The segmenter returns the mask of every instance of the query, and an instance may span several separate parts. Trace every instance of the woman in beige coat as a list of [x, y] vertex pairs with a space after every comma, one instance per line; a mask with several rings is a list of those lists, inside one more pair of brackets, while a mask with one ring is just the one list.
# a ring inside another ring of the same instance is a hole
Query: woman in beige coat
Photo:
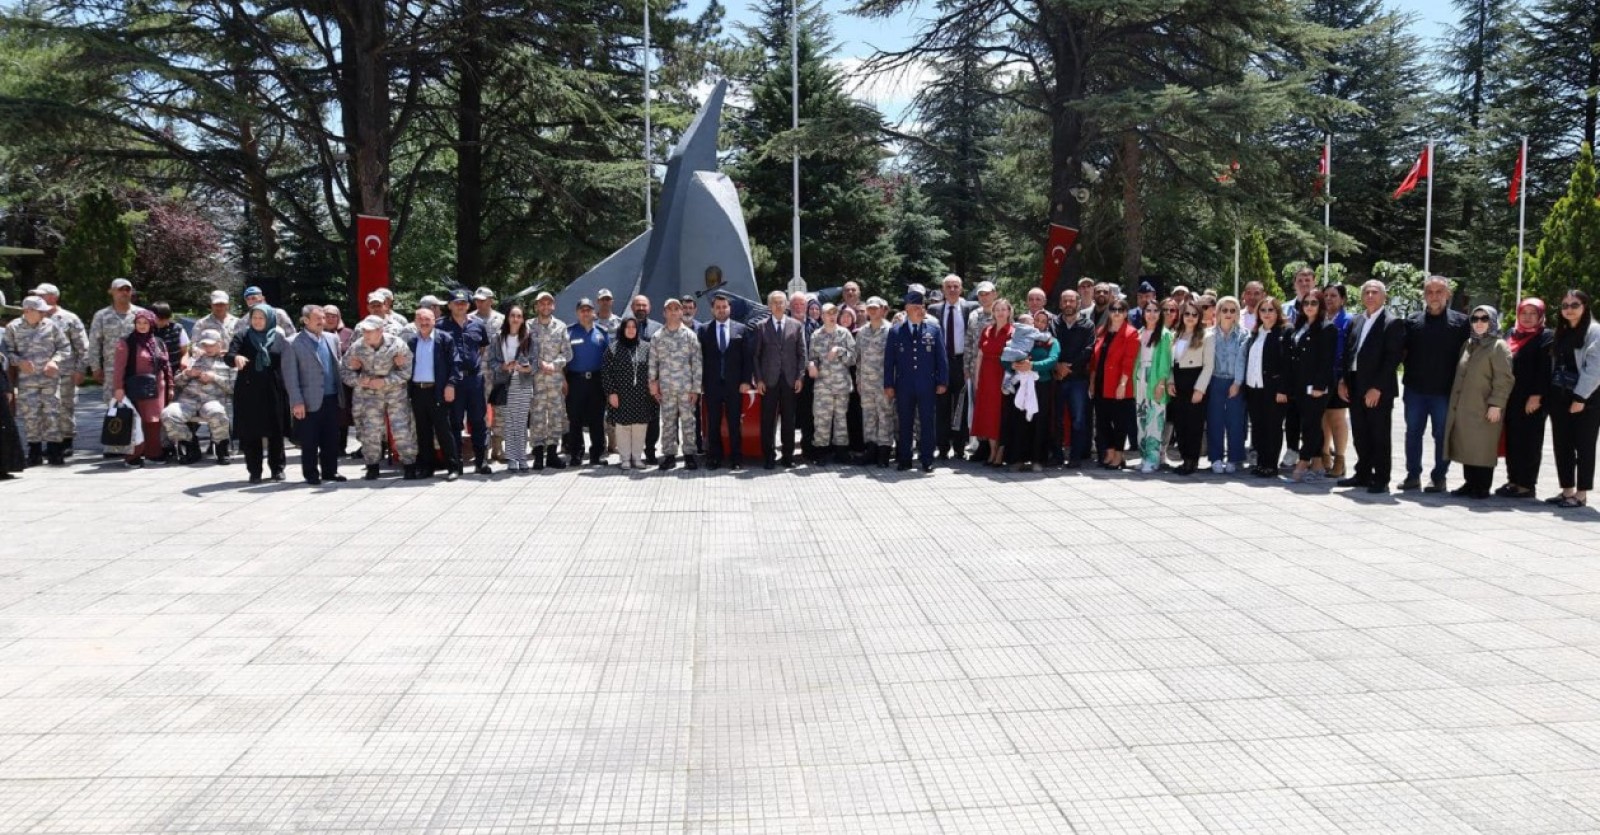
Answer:
[[1448, 459], [1463, 464], [1466, 484], [1450, 492], [1454, 495], [1477, 499], [1489, 498], [1502, 429], [1503, 412], [1514, 383], [1510, 350], [1500, 335], [1497, 311], [1487, 304], [1474, 309], [1470, 317], [1470, 337], [1463, 346], [1457, 365], [1445, 429], [1445, 451]]

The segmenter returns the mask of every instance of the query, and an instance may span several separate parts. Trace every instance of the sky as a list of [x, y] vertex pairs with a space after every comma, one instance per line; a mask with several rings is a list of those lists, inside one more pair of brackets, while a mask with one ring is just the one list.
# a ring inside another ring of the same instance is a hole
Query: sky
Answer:
[[[916, 12], [888, 20], [860, 18], [846, 13], [854, 4], [853, 0], [823, 0], [823, 7], [830, 15], [837, 48], [835, 58], [848, 72], [878, 48], [895, 49], [907, 46], [918, 29], [918, 16], [930, 14], [934, 3], [926, 0]], [[895, 77], [859, 78], [853, 93], [859, 98], [873, 102], [892, 123], [905, 116], [920, 79], [914, 74], [901, 74]], [[1427, 47], [1433, 47], [1454, 15], [1450, 0], [1390, 0], [1390, 6], [1399, 12], [1415, 18], [1411, 26]], [[721, 0], [727, 9], [726, 21], [730, 29], [734, 23], [750, 21], [755, 13], [750, 3], [739, 0]], [[691, 0], [688, 14], [699, 14], [706, 4]]]

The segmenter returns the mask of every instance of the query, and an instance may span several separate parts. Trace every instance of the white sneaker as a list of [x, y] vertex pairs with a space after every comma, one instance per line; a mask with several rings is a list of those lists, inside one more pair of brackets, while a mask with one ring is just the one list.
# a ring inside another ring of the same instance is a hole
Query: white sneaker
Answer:
[[1279, 468], [1292, 468], [1299, 462], [1299, 456], [1297, 452], [1291, 450], [1285, 452], [1279, 464]]
[[1232, 474], [1237, 472], [1238, 466], [1232, 462], [1225, 462], [1223, 472], [1227, 474]]
[[1226, 473], [1226, 465], [1221, 461], [1212, 462], [1211, 468], [1212, 472], [1219, 475]]

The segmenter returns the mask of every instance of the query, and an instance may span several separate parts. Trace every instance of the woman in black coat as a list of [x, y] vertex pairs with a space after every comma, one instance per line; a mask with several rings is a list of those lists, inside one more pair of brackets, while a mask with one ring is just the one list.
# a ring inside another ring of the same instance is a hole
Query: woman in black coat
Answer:
[[1245, 347], [1246, 371], [1243, 385], [1250, 436], [1257, 463], [1250, 473], [1257, 477], [1274, 477], [1278, 476], [1277, 463], [1283, 447], [1285, 413], [1289, 402], [1288, 359], [1287, 351], [1288, 335], [1281, 306], [1278, 300], [1268, 297], [1258, 305], [1257, 324]]
[[1552, 366], [1550, 349], [1554, 332], [1546, 326], [1546, 306], [1539, 298], [1524, 299], [1517, 310], [1515, 328], [1507, 335], [1507, 344], [1512, 353], [1513, 387], [1504, 412], [1503, 442], [1508, 482], [1496, 491], [1496, 495], [1512, 498], [1528, 498], [1534, 496], [1545, 443], [1547, 416], [1544, 401], [1550, 386]]
[[25, 467], [25, 458], [19, 429], [13, 413], [14, 390], [11, 382], [9, 369], [4, 359], [0, 357], [0, 480], [10, 480], [16, 478], [15, 473], [22, 471]]
[[1339, 376], [1337, 356], [1339, 328], [1325, 317], [1320, 297], [1315, 293], [1300, 301], [1300, 315], [1297, 327], [1290, 335], [1288, 348], [1290, 393], [1297, 407], [1301, 435], [1298, 461], [1291, 477], [1296, 482], [1316, 481], [1324, 475], [1321, 466], [1324, 436], [1322, 423], [1330, 392]]
[[285, 340], [277, 329], [275, 312], [263, 303], [248, 312], [248, 326], [235, 336], [225, 356], [227, 362], [237, 369], [233, 398], [234, 413], [233, 433], [240, 441], [251, 483], [262, 481], [263, 441], [272, 481], [283, 481], [286, 464], [284, 438], [286, 431], [287, 396], [282, 383], [281, 370]]

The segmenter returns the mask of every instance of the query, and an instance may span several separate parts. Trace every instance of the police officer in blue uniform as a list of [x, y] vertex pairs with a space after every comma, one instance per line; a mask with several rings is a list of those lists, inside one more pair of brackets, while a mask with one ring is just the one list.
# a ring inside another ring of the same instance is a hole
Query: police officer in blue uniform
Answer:
[[936, 424], [935, 409], [937, 397], [945, 393], [948, 368], [943, 333], [938, 324], [925, 319], [924, 294], [920, 287], [912, 286], [905, 295], [906, 320], [894, 327], [888, 336], [885, 352], [884, 386], [887, 397], [895, 403], [898, 411], [897, 470], [911, 470], [911, 447], [914, 419], [918, 424], [917, 451], [921, 470], [926, 473], [933, 470]]
[[604, 423], [606, 396], [601, 383], [601, 371], [611, 335], [597, 322], [594, 304], [589, 298], [581, 298], [576, 307], [577, 321], [568, 327], [567, 332], [572, 349], [572, 358], [564, 368], [568, 391], [566, 400], [569, 429], [565, 442], [570, 459], [576, 465], [585, 459], [585, 433], [589, 437], [588, 462], [592, 467], [601, 464], [606, 451]]

